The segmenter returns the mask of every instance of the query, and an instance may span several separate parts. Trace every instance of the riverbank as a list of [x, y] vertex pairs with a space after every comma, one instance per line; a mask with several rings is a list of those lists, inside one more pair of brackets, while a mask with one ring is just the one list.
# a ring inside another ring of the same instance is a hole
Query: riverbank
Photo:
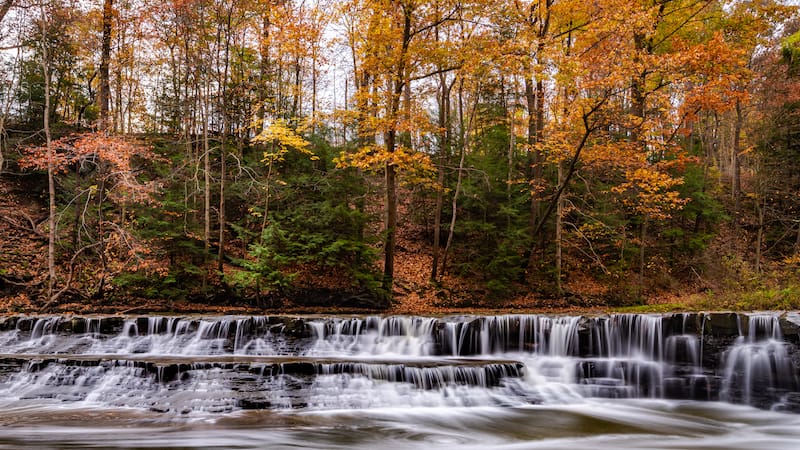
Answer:
[[122, 301], [102, 301], [94, 303], [67, 303], [56, 305], [44, 312], [36, 302], [23, 293], [14, 297], [0, 297], [0, 315], [49, 313], [64, 314], [227, 314], [231, 315], [320, 314], [340, 315], [345, 314], [424, 315], [440, 316], [449, 315], [538, 314], [560, 314], [589, 315], [619, 313], [658, 313], [714, 311], [783, 311], [800, 310], [800, 290], [791, 287], [783, 289], [769, 289], [747, 292], [718, 294], [711, 292], [696, 294], [663, 294], [633, 305], [611, 305], [590, 301], [578, 301], [574, 298], [537, 298], [533, 295], [509, 299], [502, 304], [478, 302], [467, 305], [454, 305], [436, 301], [434, 293], [420, 294], [416, 292], [396, 296], [388, 309], [345, 306], [312, 306], [295, 304], [285, 301], [257, 306], [243, 302], [221, 302], [177, 301], [129, 298]]

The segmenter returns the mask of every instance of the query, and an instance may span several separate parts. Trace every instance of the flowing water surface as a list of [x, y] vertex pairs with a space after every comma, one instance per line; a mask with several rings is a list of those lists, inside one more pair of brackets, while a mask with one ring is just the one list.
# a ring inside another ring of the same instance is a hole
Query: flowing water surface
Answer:
[[370, 317], [348, 318], [308, 317], [13, 317], [0, 319], [0, 448], [314, 448], [705, 449], [800, 449], [800, 386], [798, 382], [800, 327], [797, 314], [677, 314], [556, 317], [521, 315], [481, 317]]

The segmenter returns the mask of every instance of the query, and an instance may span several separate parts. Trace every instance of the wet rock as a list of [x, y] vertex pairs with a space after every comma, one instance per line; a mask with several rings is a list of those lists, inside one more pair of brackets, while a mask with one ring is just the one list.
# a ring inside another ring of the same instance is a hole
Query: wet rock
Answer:
[[264, 410], [271, 409], [273, 405], [269, 400], [263, 399], [245, 398], [247, 399], [241, 399], [237, 402], [237, 406], [243, 409], [248, 410]]
[[664, 316], [662, 323], [662, 328], [665, 336], [688, 334], [700, 334], [700, 332], [702, 321], [702, 316], [697, 313], [678, 313]]
[[783, 314], [779, 320], [782, 334], [785, 340], [796, 345], [800, 344], [800, 313], [794, 312]]
[[747, 316], [734, 313], [705, 313], [705, 322], [703, 330], [705, 334], [719, 338], [733, 338], [737, 337], [741, 334], [746, 334], [748, 320]]
[[123, 316], [110, 316], [108, 317], [104, 317], [100, 319], [99, 330], [101, 334], [111, 335], [115, 335], [120, 333], [126, 320]]
[[12, 329], [16, 328], [16, 322], [18, 318], [15, 316], [11, 316], [9, 317], [0, 317], [0, 331], [8, 331]]

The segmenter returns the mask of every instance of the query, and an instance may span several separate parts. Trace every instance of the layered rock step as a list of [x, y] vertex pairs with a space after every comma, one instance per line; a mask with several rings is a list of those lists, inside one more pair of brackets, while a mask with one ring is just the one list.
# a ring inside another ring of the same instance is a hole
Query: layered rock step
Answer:
[[408, 402], [412, 404], [523, 404], [572, 401], [584, 397], [672, 398], [698, 400], [720, 400], [786, 410], [797, 410], [800, 327], [798, 314], [689, 313], [658, 315], [551, 316], [524, 315], [443, 317], [375, 316], [342, 318], [319, 316], [187, 317], [123, 317], [24, 316], [0, 318], [0, 398], [51, 398], [61, 401], [97, 401], [162, 410], [167, 397], [170, 411], [229, 410], [240, 408], [326, 408], [377, 406]]

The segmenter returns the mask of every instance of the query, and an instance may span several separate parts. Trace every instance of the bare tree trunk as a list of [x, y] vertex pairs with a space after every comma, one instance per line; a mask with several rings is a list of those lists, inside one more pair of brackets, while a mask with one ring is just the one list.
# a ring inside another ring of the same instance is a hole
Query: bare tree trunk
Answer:
[[509, 143], [507, 151], [507, 170], [506, 191], [507, 199], [510, 200], [511, 198], [513, 176], [514, 154], [516, 143], [516, 135], [514, 130], [515, 126], [516, 100], [516, 80], [514, 77], [514, 81], [512, 84], [512, 89], [511, 93], [512, 99], [507, 109], [509, 133]]
[[459, 198], [462, 182], [466, 151], [465, 145], [460, 145], [460, 158], [458, 170], [457, 181], [452, 201], [452, 211], [448, 234], [444, 251], [443, 252], [441, 274], [446, 273], [447, 267], [447, 260], [453, 239], [457, 216], [458, 196]]
[[55, 218], [57, 213], [56, 206], [56, 197], [54, 176], [55, 174], [55, 153], [53, 147], [50, 126], [50, 91], [51, 87], [50, 72], [46, 44], [44, 44], [42, 67], [44, 72], [45, 92], [44, 119], [44, 128], [46, 141], [48, 164], [48, 198], [49, 202], [48, 225], [48, 300], [52, 298], [56, 281], [55, 258], [55, 251], [56, 229]]
[[[218, 272], [222, 275], [223, 271], [223, 267], [226, 222], [226, 215], [225, 210], [226, 206], [225, 201], [226, 175], [226, 145], [227, 119], [223, 119], [222, 133], [220, 140], [220, 167], [219, 208], [218, 216], [219, 220], [218, 251]], [[223, 116], [226, 114], [223, 111]]]
[[796, 236], [796, 238], [794, 246], [794, 252], [795, 256], [800, 255], [800, 220], [798, 220], [798, 228]]
[[292, 118], [300, 117], [301, 111], [301, 96], [302, 92], [301, 77], [301, 61], [298, 57], [293, 65], [295, 65], [294, 70], [294, 79], [292, 111]]
[[[204, 203], [204, 230], [203, 234], [204, 252], [204, 262], [208, 261], [210, 246], [211, 224], [211, 178], [210, 147], [208, 129], [209, 126], [208, 95], [209, 88], [207, 80], [203, 88], [204, 93], [200, 100], [202, 103], [201, 107], [202, 115], [203, 155], [204, 183], [203, 189]], [[205, 288], [206, 275], [204, 274], [203, 279]]]
[[[733, 138], [733, 145], [731, 158], [732, 160], [732, 181], [731, 185], [734, 204], [734, 215], [738, 216], [740, 208], [741, 186], [741, 172], [740, 161], [741, 133], [743, 125], [743, 114], [740, 100], [737, 97], [735, 104], [736, 117], [734, 125]], [[733, 223], [737, 223], [736, 219]]]
[[265, 200], [264, 211], [262, 219], [261, 229], [259, 243], [263, 245], [264, 232], [266, 228], [269, 221], [268, 216], [269, 212], [270, 194], [270, 185], [272, 174], [273, 163], [273, 159], [271, 157], [268, 164], [268, 168], [266, 180], [266, 187]]
[[[396, 247], [397, 217], [397, 191], [396, 168], [393, 163], [387, 163], [385, 169], [386, 195], [386, 204], [384, 254], [384, 268], [383, 287], [391, 296], [394, 274], [394, 263]], [[396, 72], [393, 76], [390, 104], [387, 112], [393, 123], [386, 134], [386, 145], [388, 154], [395, 153], [397, 140], [397, 118], [400, 108], [400, 100], [407, 83], [406, 60], [411, 39], [411, 18], [412, 10], [404, 7], [402, 48], [400, 53]]]
[[100, 299], [102, 298], [103, 294], [108, 265], [105, 252], [105, 248], [106, 242], [104, 234], [104, 215], [103, 206], [105, 194], [105, 176], [101, 172], [101, 177], [97, 192], [97, 206], [98, 210], [97, 215], [97, 227], [96, 225], [98, 244], [98, 252], [100, 259], [101, 266], [100, 269], [100, 278], [95, 293], [93, 294], [95, 298]]
[[461, 80], [458, 92], [458, 108], [460, 136], [459, 142], [460, 152], [460, 156], [456, 187], [453, 195], [451, 219], [446, 243], [442, 258], [442, 265], [441, 274], [446, 273], [447, 267], [447, 260], [453, 239], [457, 216], [458, 197], [459, 197], [462, 184], [466, 153], [469, 142], [469, 134], [477, 107], [478, 99], [472, 106], [472, 110], [470, 114], [469, 121], [465, 123], [463, 104], [463, 80]]
[[[534, 87], [533, 78], [529, 76], [525, 78], [525, 91], [528, 114], [528, 143], [531, 147], [529, 162], [529, 182], [533, 188], [531, 199], [529, 225], [531, 233], [531, 243], [524, 261], [529, 271], [533, 269], [535, 264], [536, 249], [544, 249], [546, 241], [545, 233], [540, 233], [541, 229], [539, 225], [542, 217], [541, 204], [541, 198], [539, 192], [539, 185], [544, 183], [544, 158], [538, 145], [544, 141], [545, 113], [545, 91], [544, 76], [540, 73], [536, 78], [535, 91]], [[553, 0], [546, 0], [543, 4], [539, 3], [539, 16], [537, 21], [539, 25], [537, 32], [536, 62], [541, 66], [545, 61], [546, 44], [550, 26], [551, 10]], [[567, 53], [569, 53], [572, 40], [571, 32], [567, 37]]]
[[[528, 180], [533, 189], [540, 180], [536, 172], [541, 171], [540, 162], [540, 152], [536, 145], [538, 142], [536, 112], [537, 104], [533, 81], [531, 77], [525, 77], [524, 82], [526, 105], [528, 111], [527, 126], [527, 141], [529, 148], [527, 173], [528, 171]], [[531, 194], [531, 202], [530, 227], [532, 231], [538, 221], [539, 205], [539, 197], [537, 192], [533, 191]]]
[[110, 67], [111, 39], [113, 16], [113, 0], [104, 0], [103, 5], [102, 28], [102, 37], [101, 60], [99, 70], [99, 85], [98, 99], [100, 114], [100, 130], [107, 130], [108, 124], [110, 93], [110, 84], [109, 80], [110, 76], [109, 65]]
[[259, 41], [260, 62], [259, 73], [260, 78], [258, 87], [259, 105], [258, 118], [262, 120], [262, 124], [266, 122], [268, 110], [267, 106], [269, 74], [269, 52], [270, 30], [271, 23], [270, 18], [269, 2], [267, 2], [263, 13], [262, 22], [261, 38]]
[[4, 168], [4, 158], [3, 137], [5, 133], [4, 124], [4, 117], [0, 117], [0, 175], [2, 175]]
[[[563, 217], [564, 201], [563, 196], [558, 199], [555, 218], [555, 233], [556, 231], [555, 242], [556, 246], [555, 253], [556, 277], [556, 287], [559, 295], [562, 293], [562, 265], [563, 261], [562, 256]], [[561, 184], [564, 176], [562, 163], [558, 161], [558, 183]]]
[[644, 292], [645, 282], [646, 254], [646, 250], [648, 221], [647, 217], [644, 216], [641, 228], [641, 233], [640, 240], [641, 238], [639, 257], [639, 274], [638, 278], [639, 290], [639, 295], [641, 298]]
[[[384, 254], [384, 279], [383, 286], [390, 294], [393, 285], [394, 263], [396, 244], [397, 215], [396, 172], [395, 166], [387, 162], [385, 170], [386, 196], [386, 215], [385, 219], [386, 227], [386, 231]], [[394, 146], [394, 132], [390, 132], [391, 138], [387, 142]]]
[[[312, 56], [311, 82], [312, 86], [311, 113], [311, 120], [312, 126], [311, 131], [312, 135], [316, 135], [317, 119], [317, 91], [318, 85], [317, 63], [316, 46]], [[332, 139], [335, 139], [335, 133], [333, 133]], [[335, 92], [334, 94], [334, 103], [335, 101]], [[335, 123], [333, 128], [335, 131]], [[335, 80], [334, 85], [335, 87]]]
[[432, 255], [431, 273], [430, 280], [435, 283], [438, 278], [438, 271], [441, 241], [441, 224], [444, 196], [445, 166], [448, 156], [450, 144], [449, 140], [450, 88], [453, 85], [448, 86], [445, 74], [441, 74], [439, 78], [440, 89], [439, 102], [439, 126], [441, 130], [439, 136], [439, 163], [437, 173], [437, 183], [436, 202], [434, 214], [434, 237]]
[[755, 271], [758, 275], [761, 271], [761, 263], [765, 216], [767, 196], [762, 194], [763, 200], [759, 199], [756, 201], [756, 205], [758, 217], [758, 224], [756, 245], [755, 264], [754, 262]]
[[225, 245], [226, 213], [225, 194], [227, 170], [226, 163], [227, 150], [226, 149], [226, 138], [230, 128], [228, 112], [227, 89], [229, 70], [229, 58], [231, 35], [231, 28], [232, 12], [228, 9], [226, 20], [224, 57], [222, 78], [219, 83], [221, 87], [221, 106], [222, 126], [220, 142], [220, 164], [219, 211], [218, 257], [217, 268], [221, 277], [223, 274], [223, 264], [225, 253], [224, 247]]
[[55, 255], [56, 225], [55, 221], [56, 213], [56, 197], [54, 176], [55, 172], [55, 152], [53, 147], [50, 126], [51, 92], [51, 76], [48, 46], [46, 39], [48, 28], [47, 20], [48, 16], [44, 4], [40, 2], [40, 20], [39, 25], [42, 36], [42, 57], [41, 64], [44, 80], [44, 101], [43, 124], [46, 141], [48, 182], [48, 202], [49, 206], [48, 219], [48, 278], [47, 305], [53, 299], [56, 280]]

